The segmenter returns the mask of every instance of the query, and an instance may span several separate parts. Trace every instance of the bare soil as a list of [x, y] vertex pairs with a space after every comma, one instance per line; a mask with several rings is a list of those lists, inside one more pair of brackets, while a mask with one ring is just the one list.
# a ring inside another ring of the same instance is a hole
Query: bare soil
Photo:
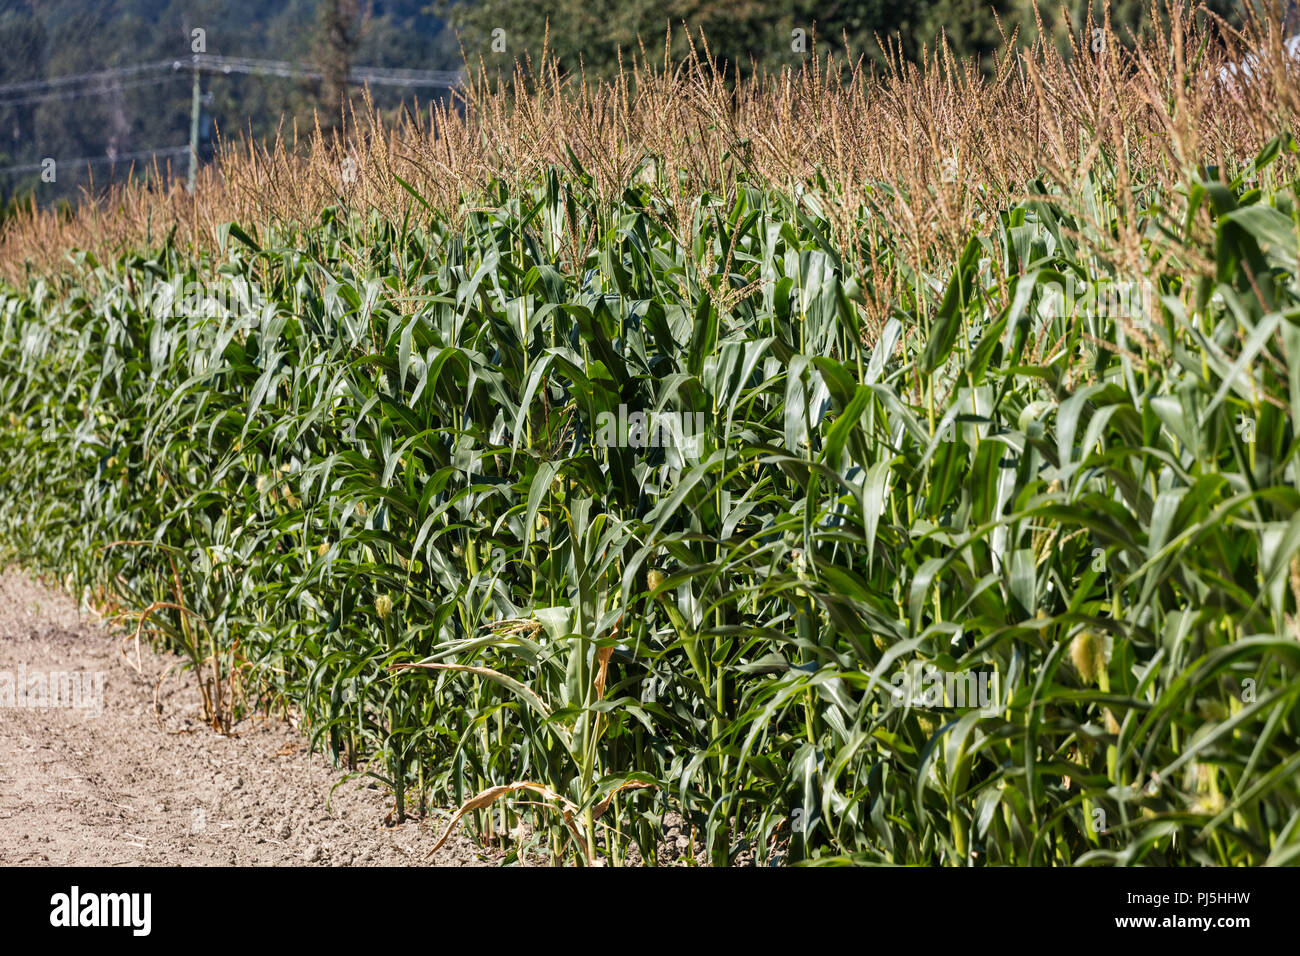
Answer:
[[[391, 800], [363, 778], [346, 779], [325, 755], [309, 753], [303, 734], [277, 719], [248, 720], [234, 728], [235, 736], [222, 736], [203, 725], [193, 676], [168, 677], [161, 690], [162, 717], [154, 716], [155, 685], [173, 659], [143, 650], [141, 674], [122, 657], [122, 640], [91, 615], [81, 613], [75, 601], [13, 568], [0, 572], [0, 865], [180, 866], [267, 865], [496, 865], [502, 853], [482, 849], [461, 833], [453, 836], [431, 861], [425, 861], [446, 816], [386, 827]], [[3, 703], [4, 675], [13, 683], [24, 671], [28, 679], [53, 672], [103, 675], [102, 711], [95, 717], [90, 708], [14, 706]]]

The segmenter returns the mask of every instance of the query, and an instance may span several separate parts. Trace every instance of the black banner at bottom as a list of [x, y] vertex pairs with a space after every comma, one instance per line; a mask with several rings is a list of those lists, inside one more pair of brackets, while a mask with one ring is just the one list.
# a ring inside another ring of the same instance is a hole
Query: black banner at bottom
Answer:
[[[1091, 939], [1100, 934], [1155, 940], [1170, 934], [1229, 942], [1261, 929], [1278, 933], [1292, 924], [1295, 877], [1283, 870], [1139, 869], [844, 869], [722, 870], [671, 868], [654, 870], [566, 869], [171, 869], [12, 868], [1, 870], [0, 929], [8, 947], [31, 938], [85, 943], [111, 939], [128, 947], [230, 934], [256, 927], [258, 943], [337, 944], [353, 938], [373, 943], [384, 924], [404, 932], [424, 924], [474, 926], [509, 937], [554, 931], [565, 918], [610, 931], [624, 920], [644, 920], [647, 903], [664, 918], [708, 915], [706, 924], [689, 930], [696, 945], [713, 934], [733, 945], [739, 936], [765, 933], [779, 925], [814, 921], [819, 935], [839, 927], [856, 938], [869, 927], [874, 941], [934, 942], [951, 933], [953, 943], [986, 941], [990, 923], [1005, 920], [1020, 934], [1040, 928]], [[718, 907], [699, 906], [712, 898]]]

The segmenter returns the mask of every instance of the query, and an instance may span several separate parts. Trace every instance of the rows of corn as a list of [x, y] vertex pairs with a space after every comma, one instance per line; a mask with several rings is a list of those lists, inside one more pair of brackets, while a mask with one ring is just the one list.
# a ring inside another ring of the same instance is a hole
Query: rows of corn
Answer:
[[[1176, 195], [1140, 194], [1098, 174], [1083, 201], [1032, 188], [1022, 203], [991, 211], [952, 261], [915, 263], [867, 203], [856, 228], [878, 271], [858, 270], [862, 250], [837, 249], [815, 189], [796, 196], [748, 184], [668, 209], [647, 185], [602, 198], [579, 168], [554, 169], [528, 188], [500, 186], [469, 202], [456, 222], [426, 209], [400, 223], [328, 209], [308, 228], [225, 228], [220, 255], [198, 258], [168, 242], [106, 262], [76, 256], [63, 280], [0, 288], [0, 538], [6, 557], [48, 574], [119, 620], [128, 664], [132, 634], [178, 652], [217, 731], [257, 711], [297, 718], [316, 746], [393, 792], [394, 813], [472, 829], [522, 852], [603, 864], [660, 860], [666, 819], [689, 829], [697, 863], [828, 861], [982, 864], [1288, 863], [1300, 858], [1300, 479], [1296, 472], [1300, 381], [1288, 373], [1300, 347], [1297, 223], [1293, 141], [1285, 135], [1239, 171], [1204, 170]], [[704, 423], [695, 448], [600, 439], [620, 409]], [[1143, 257], [1120, 268], [1100, 252], [1121, 229], [1138, 230]], [[1137, 308], [1099, 308], [1110, 292], [1137, 280]], [[862, 303], [885, 296], [889, 312], [868, 323]], [[1090, 290], [1062, 304], [1060, 288]]]

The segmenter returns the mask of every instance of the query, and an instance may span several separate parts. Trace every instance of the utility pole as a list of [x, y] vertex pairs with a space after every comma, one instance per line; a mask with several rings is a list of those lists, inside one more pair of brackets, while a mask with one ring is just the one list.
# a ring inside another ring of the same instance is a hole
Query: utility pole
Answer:
[[199, 66], [200, 56], [196, 52], [193, 56], [194, 69], [193, 74], [191, 127], [190, 132], [190, 158], [187, 189], [191, 194], [195, 190], [198, 161], [199, 133], [201, 106], [201, 75]]

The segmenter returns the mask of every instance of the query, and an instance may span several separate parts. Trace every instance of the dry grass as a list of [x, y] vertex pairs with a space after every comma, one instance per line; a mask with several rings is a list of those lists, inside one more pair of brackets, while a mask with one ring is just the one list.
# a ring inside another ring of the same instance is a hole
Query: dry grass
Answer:
[[[1049, 189], [1069, 197], [1099, 163], [1112, 165], [1124, 187], [1171, 187], [1199, 164], [1234, 168], [1281, 129], [1295, 129], [1300, 100], [1297, 64], [1285, 62], [1277, 15], [1236, 33], [1176, 2], [1166, 11], [1169, 29], [1135, 49], [1126, 49], [1104, 23], [1105, 43], [1096, 51], [1090, 24], [1069, 56], [1042, 42], [1022, 51], [1008, 45], [995, 76], [986, 78], [970, 63], [955, 62], [942, 47], [921, 65], [895, 62], [881, 75], [859, 62], [756, 77], [733, 86], [711, 69], [703, 42], [683, 64], [640, 54], [612, 84], [561, 76], [550, 62], [518, 70], [506, 83], [493, 84], [481, 73], [452, 105], [428, 107], [391, 124], [361, 101], [342, 134], [292, 130], [271, 143], [225, 141], [217, 162], [201, 171], [195, 198], [162, 178], [116, 186], [63, 217], [48, 209], [11, 219], [0, 236], [0, 275], [16, 283], [68, 267], [68, 250], [87, 250], [104, 262], [122, 251], [157, 243], [174, 228], [177, 246], [197, 253], [215, 247], [218, 226], [231, 220], [247, 227], [315, 221], [326, 206], [380, 213], [391, 222], [421, 211], [398, 177], [455, 221], [491, 181], [529, 181], [550, 165], [582, 166], [601, 192], [616, 196], [633, 177], [651, 178], [682, 224], [703, 190], [726, 193], [741, 179], [785, 189], [811, 188], [835, 224], [837, 246], [853, 250], [868, 270], [875, 252], [853, 243], [863, 211], [887, 219], [914, 264], [950, 257], [969, 229], [1041, 177]], [[1221, 65], [1262, 49], [1255, 83], [1233, 86], [1219, 81]], [[1120, 254], [1139, 248], [1135, 236], [1120, 236]], [[1115, 201], [1132, 204], [1132, 193], [1120, 189]]]

